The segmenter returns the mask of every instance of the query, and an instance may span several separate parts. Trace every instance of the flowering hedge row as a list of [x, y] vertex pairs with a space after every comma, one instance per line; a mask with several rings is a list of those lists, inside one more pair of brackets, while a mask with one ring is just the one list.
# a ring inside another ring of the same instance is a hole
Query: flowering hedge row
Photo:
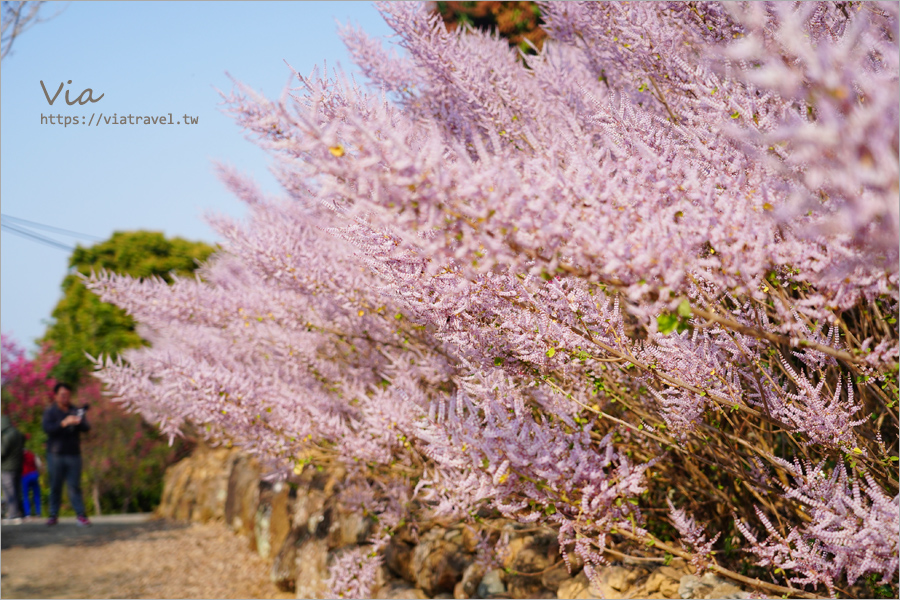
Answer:
[[[404, 523], [442, 514], [476, 518], [483, 509], [557, 527], [564, 557], [578, 556], [592, 578], [607, 546], [633, 543], [633, 552], [677, 555], [772, 594], [847, 593], [862, 578], [896, 588], [898, 561], [897, 402], [898, 222], [898, 8], [896, 3], [565, 3], [541, 4], [548, 38], [538, 54], [521, 56], [504, 41], [472, 30], [450, 32], [423, 4], [379, 4], [401, 50], [393, 53], [354, 27], [342, 35], [369, 85], [362, 87], [335, 74], [297, 75], [297, 88], [272, 102], [239, 85], [226, 100], [238, 123], [272, 155], [284, 197], [268, 198], [230, 167], [220, 167], [223, 180], [250, 208], [244, 222], [213, 218], [224, 245], [196, 279], [167, 283], [98, 273], [89, 286], [136, 317], [153, 346], [105, 363], [97, 374], [121, 400], [175, 436], [187, 421], [217, 440], [244, 446], [285, 476], [309, 463], [340, 461], [351, 469], [347, 495], [379, 519], [381, 537]], [[367, 594], [378, 552], [334, 573], [335, 593]]]

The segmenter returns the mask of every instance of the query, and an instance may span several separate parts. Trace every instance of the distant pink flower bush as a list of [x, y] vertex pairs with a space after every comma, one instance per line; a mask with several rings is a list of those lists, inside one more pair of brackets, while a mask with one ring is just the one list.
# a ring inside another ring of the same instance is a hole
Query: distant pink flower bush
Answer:
[[[241, 86], [226, 100], [237, 121], [271, 154], [285, 197], [269, 199], [231, 168], [221, 167], [222, 179], [250, 208], [244, 223], [215, 217], [223, 248], [195, 279], [166, 283], [99, 273], [89, 286], [136, 317], [152, 347], [129, 351], [122, 362], [107, 361], [98, 374], [120, 400], [174, 436], [189, 421], [212, 439], [242, 445], [285, 476], [309, 463], [343, 462], [352, 488], [370, 490], [368, 510], [387, 515], [380, 534], [391, 534], [414, 494], [426, 511], [466, 517], [487, 506], [512, 519], [556, 527], [564, 555], [577, 554], [591, 577], [609, 545], [631, 540], [734, 577], [710, 530], [743, 547], [777, 583], [759, 583], [768, 592], [790, 593], [785, 580], [834, 593], [838, 580], [874, 575], [890, 586], [897, 584], [897, 455], [898, 169], [898, 7], [896, 3], [565, 3], [540, 4], [549, 37], [539, 55], [522, 57], [490, 34], [447, 30], [422, 4], [378, 4], [401, 47], [398, 54], [349, 26], [342, 36], [370, 85], [365, 88], [328, 74], [297, 75], [297, 89], [272, 102]], [[379, 559], [347, 554], [331, 582], [353, 596], [368, 594]], [[670, 527], [645, 516], [647, 508], [668, 510]], [[745, 521], [756, 517], [770, 535], [761, 541]], [[820, 465], [811, 471], [794, 465], [800, 457]]]
[[43, 412], [53, 401], [53, 389], [56, 383], [50, 373], [59, 360], [59, 355], [48, 346], [43, 347], [34, 359], [29, 359], [21, 346], [9, 334], [2, 334], [2, 384], [4, 391], [4, 408], [13, 418], [15, 424], [20, 425], [40, 417]]

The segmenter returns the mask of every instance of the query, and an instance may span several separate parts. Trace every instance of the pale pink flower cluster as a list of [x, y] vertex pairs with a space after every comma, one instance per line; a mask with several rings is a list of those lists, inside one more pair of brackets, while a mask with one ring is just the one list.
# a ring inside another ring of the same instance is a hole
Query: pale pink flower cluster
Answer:
[[824, 465], [800, 464], [796, 459], [791, 471], [796, 483], [786, 489], [786, 496], [797, 500], [811, 512], [811, 522], [791, 529], [785, 536], [757, 507], [757, 513], [769, 536], [760, 543], [755, 532], [739, 519], [736, 524], [741, 533], [753, 542], [751, 551], [758, 556], [761, 565], [770, 565], [800, 573], [791, 581], [802, 585], [823, 583], [834, 596], [836, 583], [845, 574], [850, 586], [866, 573], [880, 573], [882, 583], [890, 583], [898, 571], [898, 532], [900, 528], [900, 497], [888, 498], [870, 476], [862, 487], [857, 479], [850, 480], [842, 463], [829, 474], [823, 470]]
[[693, 552], [691, 563], [697, 571], [702, 572], [707, 566], [712, 555], [715, 543], [721, 536], [723, 532], [719, 532], [710, 539], [707, 539], [706, 531], [693, 517], [689, 517], [683, 509], [678, 509], [668, 500], [670, 514], [673, 524], [681, 535], [682, 543]]

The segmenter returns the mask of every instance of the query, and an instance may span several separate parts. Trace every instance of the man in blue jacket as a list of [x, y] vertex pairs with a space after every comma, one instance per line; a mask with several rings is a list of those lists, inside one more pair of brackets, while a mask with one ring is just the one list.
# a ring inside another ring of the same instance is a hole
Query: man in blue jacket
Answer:
[[85, 414], [86, 407], [76, 408], [71, 403], [71, 388], [63, 383], [57, 383], [54, 389], [55, 403], [45, 410], [42, 423], [44, 431], [48, 434], [47, 449], [47, 460], [50, 479], [50, 503], [48, 525], [57, 525], [61, 502], [63, 482], [67, 483], [69, 499], [77, 515], [77, 521], [80, 526], [87, 526], [91, 524], [86, 515], [82, 498], [81, 483], [82, 460], [80, 450], [80, 434], [91, 430]]

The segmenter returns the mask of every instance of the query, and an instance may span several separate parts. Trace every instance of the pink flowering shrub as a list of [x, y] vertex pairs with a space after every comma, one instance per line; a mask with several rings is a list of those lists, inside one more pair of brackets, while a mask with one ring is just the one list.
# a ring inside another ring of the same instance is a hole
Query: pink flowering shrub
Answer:
[[33, 360], [27, 357], [24, 349], [10, 335], [3, 333], [2, 338], [2, 351], [0, 355], [2, 363], [2, 384], [4, 395], [4, 414], [9, 414], [14, 424], [20, 427], [35, 420], [40, 421], [44, 409], [53, 402], [53, 389], [56, 383], [51, 374], [59, 359], [59, 355], [49, 346], [44, 346]]
[[[326, 74], [297, 75], [297, 88], [273, 102], [239, 85], [225, 100], [240, 125], [272, 154], [284, 197], [267, 198], [229, 166], [220, 168], [223, 182], [250, 207], [245, 222], [214, 217], [224, 247], [195, 279], [167, 283], [100, 273], [89, 287], [134, 316], [152, 347], [132, 350], [97, 373], [121, 401], [175, 436], [185, 423], [257, 454], [284, 477], [310, 463], [343, 462], [368, 511], [382, 516], [380, 536], [430, 513], [466, 517], [488, 508], [517, 521], [555, 526], [565, 558], [574, 552], [592, 577], [610, 545], [635, 543], [633, 550], [674, 554], [769, 593], [807, 594], [791, 584], [833, 594], [864, 576], [897, 586], [898, 140], [898, 6], [894, 3], [566, 3], [541, 4], [548, 39], [538, 54], [521, 57], [503, 41], [477, 31], [450, 31], [422, 4], [379, 4], [401, 50], [394, 53], [349, 26], [341, 32], [369, 87]], [[369, 594], [378, 557], [345, 556], [331, 583], [353, 596]], [[752, 528], [758, 523], [770, 534], [762, 542]]]

